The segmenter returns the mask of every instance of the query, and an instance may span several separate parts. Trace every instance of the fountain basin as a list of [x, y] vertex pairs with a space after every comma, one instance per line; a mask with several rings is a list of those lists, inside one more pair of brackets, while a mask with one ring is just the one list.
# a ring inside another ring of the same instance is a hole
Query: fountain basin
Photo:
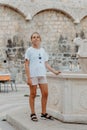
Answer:
[[54, 74], [50, 73], [47, 74], [49, 88], [49, 92], [48, 105], [48, 112], [56, 118], [64, 122], [68, 122], [83, 123], [87, 123], [87, 74], [81, 73], [61, 73], [60, 75], [56, 76]]

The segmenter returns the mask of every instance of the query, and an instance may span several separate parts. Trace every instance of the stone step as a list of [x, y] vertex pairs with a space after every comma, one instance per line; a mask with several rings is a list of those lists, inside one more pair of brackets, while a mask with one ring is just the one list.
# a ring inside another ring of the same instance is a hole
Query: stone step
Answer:
[[11, 113], [9, 113], [6, 117], [7, 121], [12, 125], [18, 130], [76, 130], [74, 129], [79, 130], [87, 130], [87, 125], [70, 123], [64, 123], [60, 121], [55, 119], [53, 120], [41, 120], [40, 115], [40, 108], [39, 103], [36, 107], [38, 119], [40, 121], [36, 122], [31, 121], [30, 116], [30, 112], [29, 108], [26, 108], [26, 107], [16, 110]]

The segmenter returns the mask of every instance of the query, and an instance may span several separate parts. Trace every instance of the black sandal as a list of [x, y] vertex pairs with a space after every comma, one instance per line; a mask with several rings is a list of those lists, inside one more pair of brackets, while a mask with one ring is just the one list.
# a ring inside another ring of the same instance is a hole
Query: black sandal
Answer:
[[47, 119], [52, 120], [55, 119], [47, 113], [43, 114], [42, 112], [41, 114], [41, 119], [45, 119], [43, 120]]
[[36, 121], [37, 123], [38, 120], [36, 114], [31, 114], [30, 116], [32, 121]]

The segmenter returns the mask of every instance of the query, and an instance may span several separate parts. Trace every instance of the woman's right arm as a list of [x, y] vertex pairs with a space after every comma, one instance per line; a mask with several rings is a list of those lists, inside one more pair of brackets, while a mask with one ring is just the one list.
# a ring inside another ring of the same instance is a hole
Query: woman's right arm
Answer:
[[25, 71], [27, 78], [27, 84], [31, 86], [32, 86], [32, 82], [30, 77], [30, 73], [29, 64], [30, 64], [29, 60], [26, 59], [25, 62]]

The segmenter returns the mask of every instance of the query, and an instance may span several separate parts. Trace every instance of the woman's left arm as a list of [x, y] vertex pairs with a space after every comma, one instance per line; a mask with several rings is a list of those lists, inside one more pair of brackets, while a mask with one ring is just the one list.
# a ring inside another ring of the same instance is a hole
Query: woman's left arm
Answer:
[[61, 73], [61, 72], [56, 70], [49, 65], [47, 61], [45, 63], [46, 68], [53, 73], [57, 75]]

